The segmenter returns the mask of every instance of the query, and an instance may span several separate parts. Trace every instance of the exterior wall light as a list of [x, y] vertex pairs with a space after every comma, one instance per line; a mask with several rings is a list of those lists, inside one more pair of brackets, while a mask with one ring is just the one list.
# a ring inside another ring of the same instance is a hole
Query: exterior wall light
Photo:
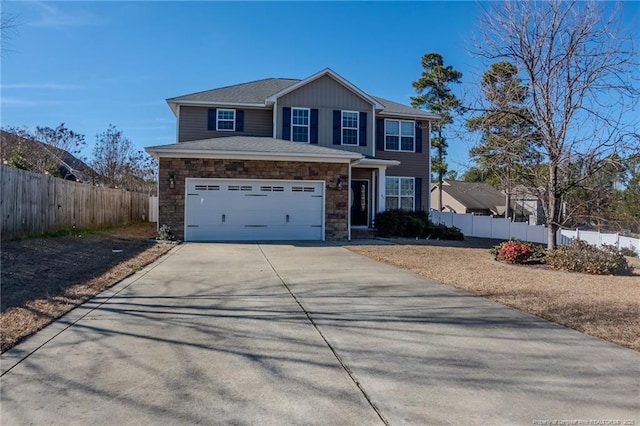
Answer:
[[170, 175], [169, 178], [169, 187], [172, 189], [176, 188], [175, 187], [175, 177], [174, 175]]
[[336, 190], [341, 191], [342, 189], [342, 182], [340, 177], [338, 177], [336, 181]]

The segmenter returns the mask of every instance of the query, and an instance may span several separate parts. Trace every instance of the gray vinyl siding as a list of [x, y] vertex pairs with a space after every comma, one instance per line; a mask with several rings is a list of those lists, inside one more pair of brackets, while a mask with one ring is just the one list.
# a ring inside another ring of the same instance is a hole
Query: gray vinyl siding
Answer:
[[424, 128], [422, 142], [422, 152], [418, 153], [414, 152], [376, 151], [376, 157], [381, 159], [396, 160], [400, 161], [401, 165], [387, 168], [386, 172], [386, 176], [409, 177], [418, 177], [422, 178], [421, 205], [420, 207], [425, 210], [429, 210], [430, 178], [429, 173], [430, 151], [430, 143], [428, 130]]
[[[329, 76], [324, 76], [279, 98], [277, 102], [278, 108], [278, 122], [276, 132], [276, 138], [282, 138], [282, 111], [284, 107], [294, 107], [318, 109], [318, 144], [329, 148], [342, 149], [363, 154], [372, 155], [374, 147], [373, 131], [374, 127], [374, 118], [371, 113], [374, 106]], [[367, 146], [333, 145], [333, 110], [347, 110], [367, 113]]]
[[207, 130], [209, 107], [185, 106], [181, 106], [180, 110], [178, 134], [178, 142], [182, 142], [220, 137], [237, 136], [261, 136], [272, 137], [272, 110], [262, 109], [255, 109], [235, 108], [244, 110], [244, 132], [212, 131]]

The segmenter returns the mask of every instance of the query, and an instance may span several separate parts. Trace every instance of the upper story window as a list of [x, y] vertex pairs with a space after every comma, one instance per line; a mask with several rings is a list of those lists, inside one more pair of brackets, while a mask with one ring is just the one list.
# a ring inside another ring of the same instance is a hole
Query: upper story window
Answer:
[[391, 120], [386, 119], [385, 122], [385, 150], [390, 151], [402, 151], [415, 152], [415, 121]]
[[216, 124], [216, 130], [221, 131], [235, 131], [236, 115], [236, 111], [233, 109], [217, 109]]
[[342, 145], [358, 145], [359, 143], [358, 133], [359, 125], [359, 113], [352, 111], [342, 111]]
[[295, 142], [302, 142], [309, 143], [310, 114], [310, 108], [291, 108], [291, 140]]

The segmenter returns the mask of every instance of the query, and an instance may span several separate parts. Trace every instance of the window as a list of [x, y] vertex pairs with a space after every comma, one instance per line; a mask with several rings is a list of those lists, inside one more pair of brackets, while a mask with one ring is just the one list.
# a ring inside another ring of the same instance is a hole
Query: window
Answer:
[[385, 150], [390, 151], [404, 151], [415, 152], [415, 121], [389, 120], [385, 120]]
[[385, 210], [393, 209], [414, 210], [415, 188], [415, 178], [397, 177], [387, 177], [385, 183]]
[[221, 131], [235, 131], [235, 117], [236, 111], [232, 109], [217, 109], [216, 122], [216, 130]]
[[358, 136], [359, 120], [358, 122], [359, 113], [351, 111], [342, 111], [342, 145], [358, 145]]
[[292, 108], [291, 127], [291, 131], [292, 141], [297, 142], [302, 142], [309, 143], [309, 136], [310, 110], [307, 108]]

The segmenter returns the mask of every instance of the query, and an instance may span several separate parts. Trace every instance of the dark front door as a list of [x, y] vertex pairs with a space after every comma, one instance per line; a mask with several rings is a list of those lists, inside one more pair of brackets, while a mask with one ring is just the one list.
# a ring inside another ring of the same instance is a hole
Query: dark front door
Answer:
[[351, 226], [368, 226], [368, 187], [369, 183], [368, 181], [352, 180], [351, 185]]

